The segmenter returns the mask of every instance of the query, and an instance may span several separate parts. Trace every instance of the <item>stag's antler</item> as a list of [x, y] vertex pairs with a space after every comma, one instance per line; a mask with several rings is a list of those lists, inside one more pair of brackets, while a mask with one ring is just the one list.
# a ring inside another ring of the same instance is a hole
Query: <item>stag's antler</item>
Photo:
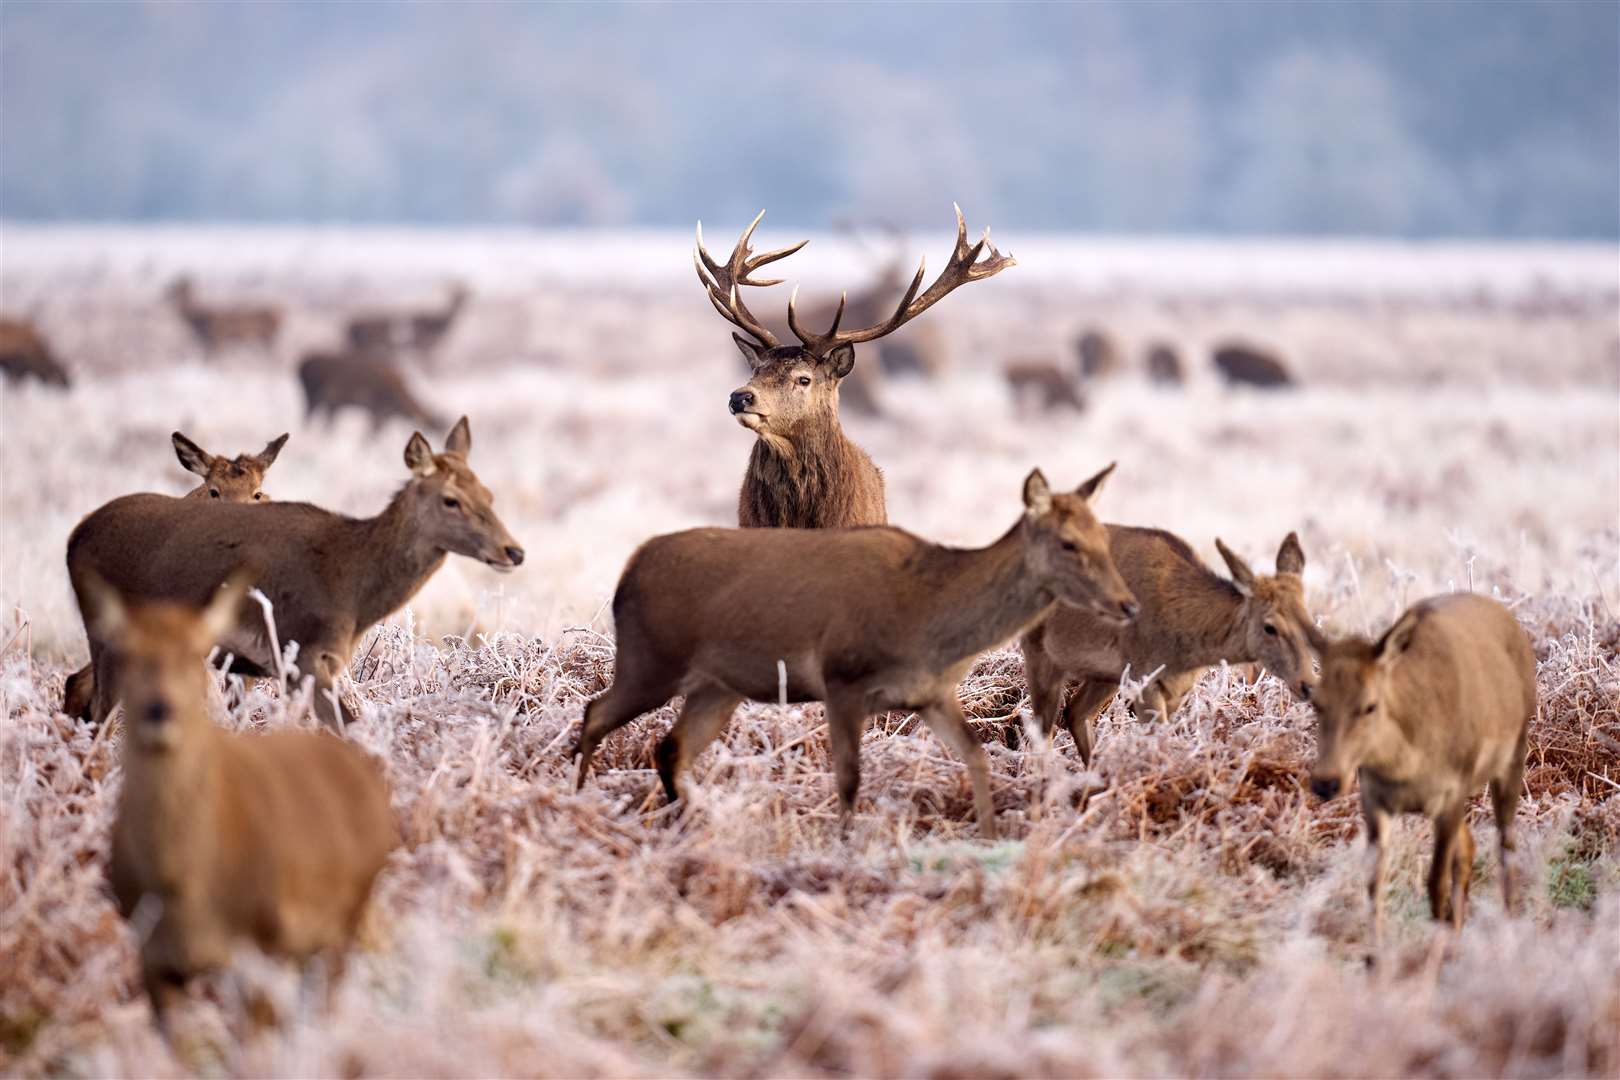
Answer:
[[[922, 261], [908, 289], [893, 314], [883, 323], [860, 330], [840, 331], [839, 327], [845, 308], [847, 294], [841, 298], [830, 328], [825, 334], [808, 333], [799, 323], [796, 310], [797, 289], [789, 300], [788, 319], [790, 328], [811, 353], [822, 356], [838, 345], [867, 342], [891, 333], [932, 306], [949, 293], [961, 285], [993, 276], [1017, 262], [1012, 256], [1000, 253], [990, 241], [990, 231], [987, 226], [979, 242], [968, 245], [965, 220], [959, 207], [953, 204], [957, 220], [957, 236], [955, 250], [949, 263], [932, 285], [918, 297], [918, 292], [925, 274], [926, 260]], [[979, 262], [979, 257], [988, 247], [989, 257]]]
[[741, 236], [726, 264], [719, 263], [710, 256], [703, 245], [701, 222], [697, 225], [694, 263], [711, 303], [722, 316], [749, 334], [765, 347], [777, 347], [779, 343], [775, 336], [753, 316], [740, 297], [739, 286], [767, 287], [781, 283], [781, 279], [753, 280], [749, 276], [761, 266], [780, 260], [798, 251], [808, 242], [804, 241], [781, 249], [754, 256], [749, 239], [766, 212], [762, 209]]

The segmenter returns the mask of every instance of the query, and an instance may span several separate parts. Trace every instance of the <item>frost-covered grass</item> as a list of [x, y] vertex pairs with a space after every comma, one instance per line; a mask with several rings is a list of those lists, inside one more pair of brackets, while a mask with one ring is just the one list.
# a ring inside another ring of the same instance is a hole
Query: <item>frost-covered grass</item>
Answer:
[[[553, 281], [518, 282], [474, 305], [441, 364], [418, 377], [445, 407], [473, 417], [473, 461], [530, 557], [510, 578], [453, 558], [425, 592], [360, 650], [351, 690], [364, 707], [353, 736], [386, 760], [404, 845], [383, 875], [363, 946], [328, 1015], [302, 1003], [290, 972], [252, 956], [199, 992], [171, 1049], [153, 1034], [135, 982], [134, 945], [100, 886], [107, 833], [119, 785], [118, 742], [56, 716], [63, 676], [84, 654], [61, 554], [72, 523], [114, 494], [187, 487], [166, 438], [178, 426], [212, 449], [245, 449], [292, 430], [267, 490], [354, 513], [375, 512], [403, 478], [403, 426], [374, 437], [353, 417], [332, 431], [304, 430], [290, 369], [300, 341], [320, 341], [347, 296], [434, 298], [433, 283], [376, 272], [328, 295], [273, 262], [261, 276], [200, 277], [205, 288], [297, 298], [284, 351], [204, 366], [130, 271], [6, 265], [9, 295], [40, 296], [82, 379], [70, 396], [6, 388], [0, 417], [0, 1070], [25, 1074], [869, 1075], [1613, 1075], [1620, 1066], [1620, 431], [1608, 326], [1590, 315], [1417, 307], [1402, 315], [1234, 291], [1208, 311], [1156, 293], [1125, 293], [1114, 306], [1127, 340], [1169, 327], [1193, 342], [1222, 319], [1286, 337], [1307, 390], [1278, 397], [1223, 392], [1202, 375], [1180, 394], [1126, 379], [1096, 389], [1087, 415], [1049, 420], [1016, 415], [994, 376], [1002, 339], [1054, 341], [1111, 305], [1052, 286], [943, 304], [938, 315], [959, 337], [951, 378], [890, 384], [890, 419], [849, 425], [886, 472], [893, 520], [939, 540], [986, 543], [1011, 522], [1030, 465], [1067, 484], [1118, 458], [1099, 507], [1108, 520], [1168, 526], [1212, 557], [1216, 534], [1263, 566], [1290, 528], [1305, 540], [1309, 602], [1332, 629], [1377, 629], [1416, 597], [1454, 587], [1493, 592], [1510, 602], [1537, 644], [1542, 710], [1533, 732], [1516, 863], [1536, 886], [1511, 918], [1501, 908], [1493, 831], [1484, 799], [1473, 812], [1481, 864], [1469, 926], [1455, 939], [1429, 922], [1421, 881], [1431, 843], [1425, 823], [1405, 821], [1392, 842], [1389, 961], [1370, 973], [1360, 822], [1353, 797], [1320, 805], [1305, 793], [1312, 715], [1275, 681], [1213, 671], [1171, 724], [1140, 725], [1117, 703], [1102, 719], [1095, 769], [1082, 770], [1065, 735], [1047, 750], [1010, 751], [1001, 737], [1025, 703], [1017, 651], [987, 654], [961, 689], [988, 749], [1003, 837], [978, 840], [964, 768], [912, 718], [892, 718], [867, 733], [859, 816], [841, 838], [820, 708], [748, 705], [695, 769], [691, 806], [664, 808], [650, 762], [668, 707], [611, 737], [579, 794], [568, 757], [583, 703], [612, 677], [611, 620], [603, 609], [625, 555], [647, 534], [729, 518], [748, 443], [723, 410], [740, 372], [694, 284], [640, 285], [629, 299]], [[302, 699], [259, 684], [220, 716], [235, 727], [308, 722]], [[260, 1027], [256, 996], [273, 1001], [281, 1022]]]

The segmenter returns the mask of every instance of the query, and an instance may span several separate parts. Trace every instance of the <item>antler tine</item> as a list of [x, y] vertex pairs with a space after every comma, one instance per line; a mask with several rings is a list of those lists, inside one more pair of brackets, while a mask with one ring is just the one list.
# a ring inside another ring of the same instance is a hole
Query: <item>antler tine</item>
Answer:
[[[805, 335], [790, 316], [790, 327], [808, 349], [819, 354], [840, 344], [871, 341], [891, 333], [932, 306], [949, 293], [964, 284], [993, 276], [1016, 263], [1015, 259], [998, 251], [990, 241], [990, 230], [986, 228], [982, 237], [974, 244], [968, 244], [965, 219], [958, 205], [953, 203], [957, 224], [956, 242], [951, 260], [926, 292], [918, 295], [926, 270], [926, 259], [921, 263], [909, 287], [892, 315], [882, 323], [861, 330], [838, 331], [836, 320], [833, 330], [823, 335]], [[988, 258], [979, 259], [988, 249]]]
[[823, 335], [803, 330], [798, 320], [796, 305], [798, 289], [796, 285], [788, 301], [788, 321], [790, 329], [811, 352], [819, 355], [827, 348], [836, 343], [837, 333], [847, 304], [847, 292], [841, 294], [830, 328]]
[[781, 283], [782, 279], [756, 280], [750, 276], [760, 267], [787, 257], [803, 247], [807, 241], [758, 255], [752, 252], [749, 240], [766, 212], [762, 209], [741, 235], [726, 263], [722, 264], [709, 255], [702, 241], [701, 222], [698, 223], [694, 263], [711, 303], [721, 315], [768, 347], [776, 347], [779, 343], [775, 336], [754, 317], [740, 297], [739, 286], [767, 287]]

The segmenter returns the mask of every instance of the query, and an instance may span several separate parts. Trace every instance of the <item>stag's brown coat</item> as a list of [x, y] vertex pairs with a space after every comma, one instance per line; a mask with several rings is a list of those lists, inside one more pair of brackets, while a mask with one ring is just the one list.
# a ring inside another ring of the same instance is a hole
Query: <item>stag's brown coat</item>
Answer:
[[957, 701], [956, 686], [976, 655], [1016, 634], [1060, 603], [1085, 606], [1101, 618], [1129, 620], [1136, 605], [1109, 558], [1105, 534], [1088, 507], [1112, 465], [1071, 494], [1052, 494], [1038, 470], [1024, 484], [1025, 513], [1010, 531], [986, 549], [941, 548], [893, 527], [817, 531], [700, 529], [653, 538], [632, 555], [615, 593], [616, 667], [613, 686], [587, 707], [578, 745], [581, 784], [597, 745], [611, 732], [680, 693], [686, 697], [680, 716], [656, 755], [666, 794], [677, 798], [676, 777], [721, 732], [741, 700], [825, 701], [840, 798], [847, 820], [859, 789], [859, 736], [870, 713], [891, 709], [915, 710], [968, 765], [980, 828], [993, 833], [994, 815], [984, 760]]
[[338, 354], [319, 352], [307, 355], [299, 365], [298, 376], [306, 401], [306, 419], [313, 419], [324, 414], [329, 421], [342, 409], [353, 408], [370, 415], [373, 432], [396, 417], [416, 426], [438, 429], [444, 426], [442, 419], [418, 400], [408, 387], [401, 372], [389, 361], [376, 355], [357, 353]]
[[8, 381], [19, 382], [32, 378], [44, 384], [67, 389], [71, 383], [68, 373], [52, 352], [47, 342], [31, 324], [23, 321], [0, 318], [0, 371]]
[[1469, 800], [1488, 785], [1499, 835], [1504, 903], [1511, 910], [1514, 904], [1514, 878], [1508, 855], [1515, 847], [1512, 828], [1523, 780], [1529, 726], [1537, 711], [1536, 659], [1529, 637], [1510, 611], [1495, 601], [1476, 594], [1460, 593], [1429, 598], [1414, 605], [1376, 642], [1353, 637], [1324, 645], [1321, 681], [1315, 696], [1318, 747], [1311, 788], [1318, 797], [1331, 798], [1348, 789], [1351, 775], [1359, 779], [1361, 802], [1374, 863], [1369, 884], [1375, 943], [1381, 943], [1383, 928], [1382, 892], [1389, 832], [1395, 814], [1422, 813], [1433, 821], [1435, 849], [1427, 883], [1432, 916], [1463, 925], [1476, 845], [1465, 821]]
[[[281, 643], [299, 642], [298, 665], [314, 679], [316, 712], [329, 725], [338, 729], [345, 718], [332, 699], [333, 686], [349, 666], [355, 645], [364, 633], [411, 598], [453, 552], [506, 571], [517, 567], [525, 555], [493, 511], [493, 498], [467, 463], [471, 432], [464, 417], [447, 437], [444, 453], [435, 454], [420, 433], [412, 435], [403, 455], [412, 475], [379, 516], [351, 519], [302, 502], [241, 505], [140, 493], [116, 499], [89, 515], [68, 538], [67, 563], [88, 634], [96, 689], [91, 719], [102, 723], [114, 703], [102, 670], [103, 644], [96, 639], [96, 595], [86, 584], [97, 577], [138, 602], [161, 600], [201, 606], [230, 571], [243, 564], [256, 569], [254, 584], [270, 598]], [[253, 605], [217, 644], [237, 658], [235, 671], [257, 676], [275, 673], [277, 660], [267, 636], [262, 613]]]
[[[1275, 576], [1259, 575], [1217, 539], [1216, 544], [1234, 576], [1230, 582], [1213, 573], [1183, 539], [1162, 530], [1108, 524], [1110, 553], [1122, 576], [1143, 607], [1140, 616], [1125, 627], [1100, 624], [1083, 611], [1060, 607], [1021, 640], [1033, 713], [1049, 736], [1061, 715], [1084, 763], [1091, 761], [1095, 719], [1117, 691], [1126, 667], [1136, 679], [1158, 672], [1143, 693], [1150, 711], [1169, 718], [1203, 670], [1214, 664], [1260, 662], [1304, 698], [1311, 693], [1314, 627], [1303, 600], [1304, 553], [1292, 532], [1278, 549]], [[1080, 682], [1072, 700], [1064, 707], [1064, 688], [1070, 680]]]
[[123, 780], [111, 841], [108, 877], [120, 914], [140, 928], [141, 974], [158, 1026], [189, 978], [226, 964], [233, 944], [248, 940], [272, 955], [325, 962], [329, 979], [338, 977], [375, 880], [397, 840], [388, 791], [379, 763], [352, 744], [325, 736], [289, 731], [260, 735], [235, 734], [216, 727], [207, 715], [206, 656], [217, 636], [234, 623], [248, 580], [239, 574], [202, 611], [165, 603], [131, 606], [97, 583], [97, 635], [109, 644], [110, 668], [130, 717], [123, 743]]

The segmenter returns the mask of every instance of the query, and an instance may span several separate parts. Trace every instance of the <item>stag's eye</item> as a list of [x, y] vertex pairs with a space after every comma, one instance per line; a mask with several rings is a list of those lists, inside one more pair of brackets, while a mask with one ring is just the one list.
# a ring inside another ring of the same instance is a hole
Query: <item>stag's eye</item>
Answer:
[[256, 501], [261, 501], [264, 499], [264, 495], [262, 491], [254, 493], [253, 498]]
[[459, 500], [453, 497], [444, 497], [442, 501], [444, 507], [448, 509], [457, 509], [461, 506]]
[[1377, 706], [1376, 702], [1368, 702], [1361, 711], [1362, 715], [1370, 715], [1375, 711]]
[[211, 488], [208, 495], [212, 498], [217, 499], [221, 498], [221, 492], [216, 488]]
[[801, 386], [807, 386], [811, 385], [812, 381], [811, 377], [806, 375], [802, 375], [796, 378], [797, 384]]
[[1062, 549], [1068, 552], [1078, 552], [1079, 548], [1075, 542], [1066, 539], [1059, 542]]
[[1278, 632], [1277, 628], [1272, 623], [1266, 623], [1263, 627], [1264, 632], [1269, 636], [1277, 636]]

